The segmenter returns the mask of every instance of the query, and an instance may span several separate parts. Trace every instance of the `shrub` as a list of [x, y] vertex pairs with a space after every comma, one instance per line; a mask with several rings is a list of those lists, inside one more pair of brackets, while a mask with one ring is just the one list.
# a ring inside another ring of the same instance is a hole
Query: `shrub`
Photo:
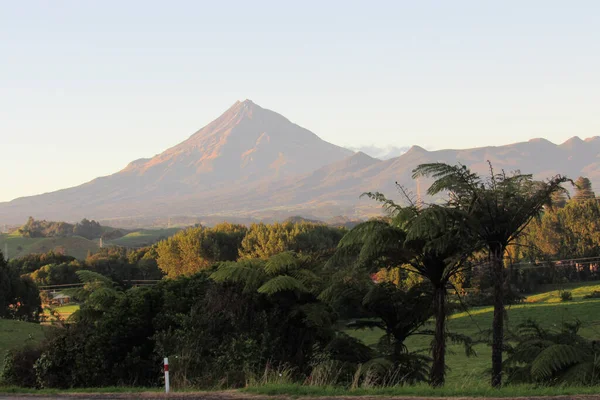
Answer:
[[20, 349], [11, 350], [7, 352], [4, 361], [4, 367], [2, 371], [1, 377], [4, 384], [15, 386], [33, 388], [37, 386], [34, 366], [36, 361], [40, 356], [42, 351], [41, 347], [33, 346], [27, 346]]
[[600, 298], [600, 291], [593, 291], [592, 293], [584, 296], [583, 298], [586, 299], [593, 299]]
[[573, 298], [572, 293], [569, 291], [567, 291], [561, 290], [559, 293], [560, 298], [562, 302], [564, 302], [571, 301]]
[[508, 346], [507, 350], [508, 356], [503, 365], [509, 383], [535, 383], [543, 385], [596, 385], [600, 376], [599, 360], [600, 354], [596, 343], [580, 336], [578, 332], [582, 324], [578, 321], [571, 323], [565, 323], [558, 329], [545, 329], [534, 321], [528, 320], [518, 326], [516, 331], [511, 333], [511, 341], [517, 344]]

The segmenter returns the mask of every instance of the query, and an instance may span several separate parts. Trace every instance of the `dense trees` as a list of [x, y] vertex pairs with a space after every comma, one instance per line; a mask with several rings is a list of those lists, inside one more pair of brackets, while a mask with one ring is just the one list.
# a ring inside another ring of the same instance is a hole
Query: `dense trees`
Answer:
[[218, 261], [235, 261], [238, 257], [238, 253], [247, 230], [243, 225], [221, 224], [213, 228], [197, 227], [186, 229], [163, 241], [159, 242], [156, 248], [158, 266], [168, 277], [176, 277], [182, 275], [190, 275], [209, 268]]
[[346, 231], [339, 228], [334, 228], [321, 224], [317, 224], [304, 222], [298, 223], [286, 222], [288, 223], [277, 223], [269, 225], [261, 223], [252, 225], [241, 243], [240, 256], [244, 258], [259, 258], [266, 259], [281, 252], [288, 251], [294, 251], [300, 253], [327, 253], [336, 246]]
[[33, 272], [46, 265], [68, 263], [75, 261], [74, 257], [69, 256], [52, 251], [46, 253], [36, 254], [31, 254], [18, 258], [14, 258], [9, 261], [10, 267], [22, 274]]
[[[270, 294], [244, 290], [244, 286], [234, 282], [216, 283], [204, 273], [164, 281], [154, 287], [136, 288], [121, 292], [110, 288], [110, 283], [100, 278], [95, 280], [90, 272], [88, 296], [73, 324], [60, 331], [42, 348], [33, 368], [29, 368], [27, 373], [35, 375], [34, 382], [43, 387], [91, 387], [120, 384], [154, 386], [160, 382], [160, 360], [165, 356], [170, 356], [174, 371], [173, 384], [212, 387], [218, 384], [230, 386], [244, 385], [248, 378], [262, 374], [266, 366], [276, 369], [287, 366], [300, 376], [310, 372], [310, 362], [319, 354], [334, 358], [341, 338], [345, 345], [354, 343], [335, 334], [333, 327], [334, 315], [330, 309], [323, 319], [309, 319], [320, 303], [324, 313], [328, 309], [313, 296], [297, 295], [292, 291], [283, 290]], [[364, 347], [357, 343], [359, 361]], [[354, 353], [346, 351], [342, 356], [347, 357]]]
[[19, 229], [19, 233], [25, 237], [35, 238], [44, 237], [66, 237], [76, 235], [90, 239], [99, 238], [104, 231], [98, 222], [85, 219], [75, 225], [64, 222], [57, 222], [41, 220], [36, 220], [32, 217], [29, 217], [28, 221]]
[[414, 203], [406, 195], [408, 204], [404, 206], [399, 205], [379, 193], [367, 193], [368, 196], [382, 202], [390, 217], [388, 220], [371, 221], [358, 225], [343, 238], [332, 261], [340, 263], [342, 257], [354, 256], [359, 267], [366, 267], [366, 271], [375, 267], [393, 268], [398, 267], [407, 269], [421, 276], [431, 285], [432, 313], [435, 317], [435, 329], [432, 350], [433, 363], [430, 376], [431, 383], [436, 387], [444, 384], [445, 369], [447, 301], [446, 296], [447, 286], [452, 278], [465, 266], [466, 260], [475, 249], [470, 246], [469, 233], [464, 225], [462, 213], [450, 213], [448, 209], [443, 209], [437, 206], [422, 207], [422, 205]]
[[595, 199], [595, 194], [592, 189], [592, 185], [590, 181], [587, 177], [580, 177], [574, 183], [575, 187], [575, 191], [574, 200], [579, 202], [584, 201]]
[[578, 201], [574, 199], [566, 203], [564, 207], [547, 210], [539, 220], [533, 221], [526, 233], [526, 240], [527, 246], [522, 257], [531, 260], [548, 258], [553, 259], [564, 259], [600, 256], [600, 203], [594, 199]]
[[[83, 289], [71, 292], [83, 305], [67, 327], [40, 348], [11, 353], [11, 380], [47, 387], [95, 386], [119, 384], [155, 385], [160, 376], [160, 357], [172, 356], [175, 384], [201, 386], [239, 386], [261, 373], [284, 368], [298, 380], [311, 381], [334, 365], [338, 372], [329, 382], [349, 384], [348, 378], [379, 385], [403, 384], [427, 381], [436, 388], [445, 383], [446, 340], [462, 341], [470, 351], [470, 339], [447, 330], [446, 318], [458, 303], [446, 294], [454, 285], [487, 290], [494, 308], [492, 385], [499, 386], [504, 372], [510, 381], [522, 380], [545, 384], [576, 382], [573, 371], [580, 371], [593, 382], [598, 379], [595, 344], [582, 339], [571, 324], [560, 331], [546, 330], [530, 322], [514, 332], [503, 332], [504, 305], [511, 293], [508, 282], [519, 283], [525, 278], [521, 270], [508, 268], [511, 261], [569, 257], [595, 257], [600, 247], [600, 203], [590, 196], [591, 186], [581, 179], [576, 198], [569, 200], [559, 186], [567, 180], [559, 176], [546, 182], [534, 182], [529, 175], [500, 173], [483, 178], [460, 165], [426, 164], [415, 169], [415, 177], [426, 176], [434, 179], [428, 193], [437, 197], [435, 204], [415, 203], [407, 196], [402, 206], [377, 193], [367, 194], [384, 205], [387, 216], [361, 223], [349, 231], [304, 221], [246, 226], [223, 224], [210, 228], [198, 226], [184, 230], [154, 246], [136, 250], [106, 248], [82, 261], [52, 253], [15, 260], [1, 268], [0, 285], [15, 279], [31, 283], [19, 275], [26, 274], [40, 285], [83, 281]], [[378, 344], [368, 347], [344, 334], [345, 329], [379, 328], [383, 332]], [[431, 357], [406, 346], [407, 337], [417, 334], [432, 335]], [[32, 311], [14, 312], [24, 304], [34, 304], [23, 296], [16, 302], [0, 299], [12, 318], [26, 318]], [[128, 279], [159, 279], [165, 272], [168, 276], [154, 287], [128, 289]], [[19, 375], [36, 374], [18, 381]], [[502, 351], [509, 355], [502, 364]]]
[[81, 236], [88, 239], [92, 239], [101, 237], [103, 233], [103, 230], [99, 223], [93, 220], [91, 221], [84, 218], [81, 222], [77, 223], [73, 228], [73, 234], [76, 235]]
[[29, 276], [37, 285], [58, 285], [78, 282], [76, 272], [80, 270], [90, 270], [106, 276], [122, 285], [131, 280], [154, 280], [161, 279], [163, 275], [157, 265], [157, 255], [155, 249], [151, 247], [131, 250], [117, 247], [101, 248], [97, 253], [91, 254], [84, 260], [77, 260], [72, 257], [52, 252], [40, 254], [33, 254], [10, 260], [9, 265], [16, 274]]
[[335, 247], [343, 235], [344, 230], [323, 225], [303, 222], [299, 223], [270, 224], [254, 224], [247, 228], [241, 225], [227, 224], [219, 224], [212, 228], [200, 227], [189, 228], [159, 243], [156, 248], [158, 257], [158, 267], [170, 277], [175, 277], [181, 275], [190, 275], [209, 268], [221, 261], [235, 261], [239, 258], [251, 259], [255, 258], [266, 259], [281, 252], [292, 251], [299, 253], [306, 253], [326, 255]]
[[26, 277], [21, 277], [15, 269], [10, 267], [4, 258], [3, 254], [0, 251], [0, 318], [9, 318], [27, 321], [38, 321], [41, 310], [39, 292], [36, 286], [30, 278]]

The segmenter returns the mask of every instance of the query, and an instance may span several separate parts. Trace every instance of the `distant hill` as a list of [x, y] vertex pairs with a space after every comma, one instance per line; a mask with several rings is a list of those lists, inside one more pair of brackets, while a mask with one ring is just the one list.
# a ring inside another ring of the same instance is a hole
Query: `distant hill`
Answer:
[[0, 234], [0, 249], [7, 258], [17, 258], [28, 254], [39, 253], [45, 253], [51, 251], [61, 252], [79, 259], [83, 259], [87, 256], [88, 252], [94, 253], [99, 250], [99, 246], [97, 242], [79, 236], [61, 237], [35, 238], [29, 238], [14, 234]]
[[496, 170], [521, 171], [541, 180], [560, 173], [576, 179], [580, 175], [589, 177], [594, 186], [600, 186], [600, 136], [584, 140], [575, 137], [562, 144], [556, 145], [544, 139], [499, 146], [459, 150], [428, 151], [415, 145], [408, 150], [391, 148], [390, 152], [402, 155], [384, 160], [372, 157], [360, 151], [354, 152], [321, 140], [317, 135], [291, 122], [282, 116], [246, 100], [235, 104], [221, 116], [178, 145], [152, 158], [134, 161], [121, 171], [76, 187], [36, 196], [27, 197], [0, 204], [0, 224], [12, 224], [24, 221], [31, 215], [37, 218], [68, 221], [77, 221], [84, 217], [104, 221], [119, 221], [118, 227], [157, 226], [171, 216], [178, 215], [184, 221], [193, 220], [208, 225], [224, 220], [247, 223], [255, 221], [282, 221], [292, 216], [325, 221], [339, 215], [355, 220], [381, 214], [379, 207], [371, 201], [359, 198], [364, 191], [380, 191], [392, 197], [396, 194], [395, 182], [399, 182], [417, 195], [424, 194], [429, 183], [423, 179], [418, 186], [411, 179], [412, 170], [421, 163], [432, 162], [462, 163], [481, 173], [488, 173], [488, 159]]

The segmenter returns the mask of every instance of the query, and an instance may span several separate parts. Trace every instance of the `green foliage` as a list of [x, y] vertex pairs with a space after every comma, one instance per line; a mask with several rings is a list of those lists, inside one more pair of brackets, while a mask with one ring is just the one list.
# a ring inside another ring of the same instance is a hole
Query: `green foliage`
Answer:
[[559, 294], [561, 301], [564, 302], [571, 301], [573, 298], [572, 294], [570, 291], [562, 290]]
[[334, 228], [321, 224], [303, 222], [297, 223], [288, 222], [268, 225], [262, 223], [251, 225], [241, 244], [240, 253], [240, 257], [245, 258], [256, 258], [267, 259], [277, 254], [288, 251], [293, 251], [301, 254], [305, 254], [309, 253], [315, 255], [321, 254], [328, 255], [336, 246], [342, 237], [345, 231], [339, 228]]
[[547, 210], [539, 220], [534, 220], [527, 231], [526, 246], [529, 250], [525, 252], [524, 257], [532, 260], [548, 258], [553, 259], [563, 259], [580, 258], [600, 256], [600, 204], [595, 200], [587, 200], [583, 199], [579, 201], [571, 200], [562, 208]]
[[580, 176], [574, 183], [575, 187], [575, 195], [573, 199], [577, 202], [592, 200], [594, 200], [596, 196], [592, 189], [592, 185], [589, 179], [585, 177]]
[[156, 248], [158, 266], [168, 277], [176, 277], [182, 275], [190, 275], [209, 268], [214, 264], [221, 261], [233, 261], [237, 259], [242, 240], [246, 234], [246, 228], [240, 225], [222, 224], [211, 228], [198, 227], [186, 229], [163, 241], [159, 242]]
[[591, 293], [584, 296], [583, 298], [586, 299], [595, 299], [600, 298], [600, 291], [596, 290]]
[[600, 374], [600, 354], [596, 344], [582, 337], [578, 333], [581, 323], [564, 323], [560, 330], [544, 329], [535, 322], [530, 320], [519, 325], [512, 339], [517, 342], [516, 346], [509, 348], [509, 356], [505, 362], [504, 367], [508, 374], [510, 381], [536, 382], [550, 385], [565, 384], [585, 384], [592, 385], [597, 384]]
[[103, 233], [103, 229], [99, 223], [93, 220], [91, 221], [84, 218], [81, 222], [77, 223], [73, 228], [73, 234], [76, 235], [81, 236], [89, 240], [101, 237]]
[[420, 286], [416, 286], [405, 291], [389, 283], [374, 284], [364, 295], [363, 304], [377, 319], [358, 319], [352, 322], [347, 326], [355, 329], [378, 328], [385, 332], [379, 342], [379, 346], [383, 353], [394, 361], [396, 357], [401, 358], [407, 350], [405, 344], [406, 339], [417, 332], [433, 314], [431, 295]]
[[37, 380], [34, 367], [35, 363], [41, 355], [42, 350], [39, 346], [27, 345], [24, 347], [7, 351], [4, 360], [4, 365], [0, 375], [1, 380], [3, 384], [29, 388], [33, 388], [37, 387]]
[[38, 321], [41, 310], [41, 305], [39, 291], [33, 281], [28, 277], [21, 277], [15, 269], [10, 267], [4, 259], [3, 255], [0, 251], [0, 318], [6, 318], [17, 319], [25, 321]]
[[476, 248], [470, 246], [473, 241], [464, 222], [466, 218], [462, 210], [449, 207], [441, 207], [433, 205], [426, 207], [413, 202], [401, 186], [397, 186], [409, 202], [407, 206], [400, 206], [380, 193], [366, 193], [365, 195], [382, 203], [389, 216], [388, 220], [375, 220], [360, 224], [350, 231], [342, 240], [335, 255], [330, 261], [330, 265], [338, 265], [355, 261], [355, 268], [370, 271], [381, 268], [393, 269], [404, 268], [421, 276], [431, 285], [433, 295], [431, 299], [436, 319], [435, 337], [432, 352], [434, 360], [431, 375], [432, 385], [443, 386], [445, 369], [444, 363], [446, 334], [444, 325], [447, 314], [446, 299], [446, 285], [466, 267], [466, 260]]
[[[334, 314], [312, 294], [304, 291], [277, 290], [263, 294], [258, 289], [274, 279], [293, 276], [309, 285], [308, 275], [295, 275], [306, 266], [302, 257], [281, 256], [272, 261], [263, 281], [253, 286], [253, 291], [244, 290], [242, 281], [218, 283], [203, 274], [163, 281], [153, 287], [135, 288], [120, 293], [108, 279], [90, 271], [82, 270], [77, 273], [85, 285], [80, 296], [84, 302], [72, 322], [42, 346], [41, 353], [35, 361], [35, 381], [38, 388], [90, 387], [121, 384], [128, 385], [159, 385], [162, 357], [169, 356], [173, 370], [172, 383], [180, 386], [193, 385], [207, 387], [218, 385], [233, 387], [243, 385], [250, 377], [257, 376], [269, 365], [276, 368], [289, 366], [296, 376], [307, 376], [317, 356], [342, 362], [364, 361], [369, 350], [355, 340], [334, 334]], [[257, 260], [260, 267], [264, 272], [267, 262]]]
[[57, 285], [73, 283], [77, 283], [79, 280], [75, 272], [82, 268], [81, 264], [75, 261], [70, 263], [50, 264], [44, 266], [29, 274], [29, 277], [38, 285]]
[[103, 231], [102, 228], [98, 222], [85, 219], [75, 225], [69, 224], [65, 222], [42, 221], [29, 217], [28, 221], [21, 227], [20, 227], [18, 231], [22, 236], [30, 238], [66, 237], [75, 235], [90, 239], [101, 237]]
[[12, 258], [9, 262], [10, 267], [16, 270], [21, 274], [31, 273], [46, 265], [53, 264], [58, 264], [69, 263], [76, 260], [75, 258], [70, 256], [54, 252], [53, 250], [48, 252], [39, 254], [31, 254], [18, 258]]
[[298, 294], [307, 294], [314, 293], [318, 285], [319, 277], [311, 269], [315, 269], [315, 263], [308, 258], [291, 252], [287, 252], [272, 256], [268, 261], [256, 259], [243, 259], [237, 262], [223, 263], [210, 277], [218, 282], [232, 282], [241, 284], [247, 291], [257, 291], [262, 294], [273, 295], [280, 292], [290, 292]]
[[504, 293], [505, 281], [504, 258], [508, 248], [517, 242], [530, 222], [540, 214], [545, 206], [551, 204], [553, 194], [564, 190], [561, 185], [571, 180], [559, 175], [545, 182], [533, 181], [532, 176], [516, 172], [509, 175], [504, 172], [495, 173], [490, 163], [490, 174], [487, 179], [483, 179], [463, 165], [450, 165], [443, 163], [420, 164], [413, 172], [413, 178], [426, 177], [433, 178], [434, 182], [427, 191], [429, 195], [437, 195], [443, 192], [448, 194], [447, 206], [440, 211], [451, 211], [452, 216], [462, 214], [470, 239], [474, 243], [473, 250], [482, 250], [487, 253], [493, 279], [495, 316], [492, 327], [493, 336], [492, 347], [492, 386], [497, 387], [502, 385], [502, 371], [504, 315]]

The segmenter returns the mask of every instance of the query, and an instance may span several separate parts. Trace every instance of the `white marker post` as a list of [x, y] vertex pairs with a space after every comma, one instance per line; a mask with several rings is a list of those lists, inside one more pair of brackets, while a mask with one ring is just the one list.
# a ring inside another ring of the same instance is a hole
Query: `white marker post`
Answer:
[[165, 357], [164, 360], [164, 367], [165, 387], [165, 392], [168, 393], [170, 392], [169, 371], [169, 367], [168, 358]]

